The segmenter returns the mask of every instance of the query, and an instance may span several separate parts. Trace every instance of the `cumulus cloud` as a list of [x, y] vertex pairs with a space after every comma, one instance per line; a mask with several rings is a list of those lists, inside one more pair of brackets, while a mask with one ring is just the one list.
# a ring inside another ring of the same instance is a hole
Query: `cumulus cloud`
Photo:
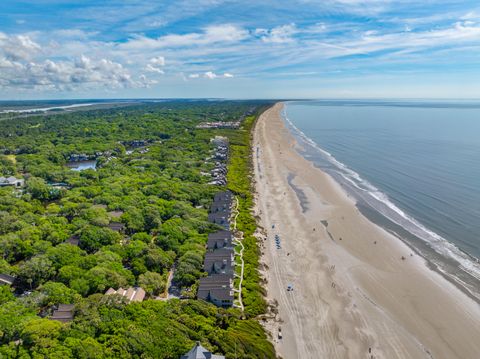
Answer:
[[41, 51], [40, 45], [32, 40], [29, 36], [25, 35], [18, 35], [8, 36], [4, 33], [0, 33], [0, 49], [1, 53], [6, 59], [15, 61], [24, 60], [28, 60], [32, 58]]
[[[76, 88], [107, 87], [120, 88], [134, 86], [144, 86], [146, 82], [145, 79], [134, 81], [129, 71], [124, 68], [122, 64], [106, 59], [95, 60], [82, 55], [81, 57], [71, 60], [62, 60], [54, 61], [50, 59], [46, 59], [42, 61], [22, 61], [21, 52], [14, 56], [11, 55], [9, 48], [2, 47], [0, 50], [0, 81], [2, 86], [9, 87], [41, 89], [67, 90]], [[30, 40], [23, 38], [23, 44], [25, 48], [37, 48], [37, 45]]]
[[145, 70], [149, 72], [153, 72], [161, 74], [164, 74], [162, 67], [165, 66], [165, 58], [162, 56], [158, 56], [150, 59], [149, 63], [146, 66]]

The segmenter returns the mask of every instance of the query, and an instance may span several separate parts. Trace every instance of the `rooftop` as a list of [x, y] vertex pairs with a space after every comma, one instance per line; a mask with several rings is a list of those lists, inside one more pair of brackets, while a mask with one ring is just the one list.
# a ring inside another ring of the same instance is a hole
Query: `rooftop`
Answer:
[[119, 222], [113, 222], [113, 221], [109, 223], [108, 227], [113, 230], [118, 232], [126, 230], [125, 229], [125, 225], [123, 223]]
[[71, 237], [64, 242], [65, 243], [72, 244], [70, 245], [78, 246], [80, 241], [80, 237], [77, 235], [72, 235]]
[[69, 322], [73, 320], [74, 314], [74, 305], [72, 304], [58, 304], [58, 309], [54, 310], [54, 311], [50, 319], [55, 320], [62, 322]]
[[232, 239], [233, 237], [232, 232], [228, 230], [222, 230], [208, 234], [208, 239]]
[[225, 359], [225, 357], [221, 355], [217, 355], [213, 354], [197, 342], [193, 348], [187, 353], [184, 355], [179, 358], [181, 359]]
[[210, 238], [210, 236], [207, 242], [207, 249], [212, 250], [216, 250], [218, 249], [232, 247], [232, 239], [231, 237], [223, 238]]
[[15, 279], [15, 277], [7, 274], [0, 274], [0, 284], [5, 284], [12, 285], [14, 283]]
[[224, 192], [220, 192], [216, 193], [214, 197], [214, 201], [226, 200], [234, 198], [233, 197], [233, 195], [231, 191], [222, 191]]
[[132, 302], [142, 302], [144, 298], [146, 293], [145, 292], [141, 287], [131, 287], [127, 289], [119, 288], [118, 290], [112, 289], [114, 288], [109, 288], [105, 294], [106, 295], [115, 295], [113, 294], [119, 295], [125, 298], [129, 303]]

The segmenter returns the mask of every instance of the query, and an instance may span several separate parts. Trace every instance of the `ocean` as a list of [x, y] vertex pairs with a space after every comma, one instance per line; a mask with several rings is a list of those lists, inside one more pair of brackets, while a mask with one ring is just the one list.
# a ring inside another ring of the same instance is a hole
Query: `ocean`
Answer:
[[458, 102], [386, 101], [297, 101], [285, 103], [284, 116], [285, 122], [297, 140], [301, 154], [330, 175], [351, 195], [357, 200], [357, 206], [368, 218], [397, 236], [428, 260], [429, 265], [463, 288], [471, 295], [480, 300], [480, 180], [480, 102], [466, 101]]

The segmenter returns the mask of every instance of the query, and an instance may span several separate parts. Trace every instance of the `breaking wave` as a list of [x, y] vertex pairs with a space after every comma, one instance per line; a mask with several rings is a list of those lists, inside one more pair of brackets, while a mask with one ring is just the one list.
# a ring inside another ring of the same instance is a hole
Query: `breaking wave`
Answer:
[[[282, 115], [289, 128], [300, 144], [306, 149], [302, 152], [308, 153], [309, 149], [315, 151], [315, 164], [331, 176], [350, 194], [357, 200], [361, 202], [422, 241], [437, 254], [451, 262], [453, 261], [459, 270], [480, 281], [480, 264], [477, 258], [471, 256], [461, 250], [451, 242], [426, 227], [392, 202], [388, 196], [347, 166], [336, 159], [332, 154], [325, 150], [292, 123], [287, 114], [285, 105]], [[463, 276], [448, 270], [445, 263], [428, 258], [442, 273], [459, 284], [479, 300], [478, 286], [467, 283]], [[408, 243], [415, 246], [413, 242]]]

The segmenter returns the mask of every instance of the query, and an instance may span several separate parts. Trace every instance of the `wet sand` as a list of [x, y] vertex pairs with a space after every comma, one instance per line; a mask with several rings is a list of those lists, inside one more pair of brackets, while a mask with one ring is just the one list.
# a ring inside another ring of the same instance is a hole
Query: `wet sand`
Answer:
[[[263, 274], [268, 282], [267, 287], [269, 303], [278, 302], [276, 319], [267, 321], [266, 326], [271, 332], [278, 354], [285, 358], [450, 358], [475, 359], [480, 357], [480, 306], [437, 273], [429, 269], [423, 259], [414, 253], [402, 242], [365, 218], [357, 209], [352, 199], [327, 175], [297, 153], [294, 140], [280, 118], [281, 104], [277, 104], [259, 118], [254, 133], [253, 150], [256, 190], [256, 209], [265, 237], [261, 238], [262, 260], [265, 267]], [[275, 233], [279, 235], [281, 249], [277, 248], [274, 238]], [[280, 326], [283, 339], [277, 339]], [[286, 291], [289, 284], [293, 286], [293, 291]]]

